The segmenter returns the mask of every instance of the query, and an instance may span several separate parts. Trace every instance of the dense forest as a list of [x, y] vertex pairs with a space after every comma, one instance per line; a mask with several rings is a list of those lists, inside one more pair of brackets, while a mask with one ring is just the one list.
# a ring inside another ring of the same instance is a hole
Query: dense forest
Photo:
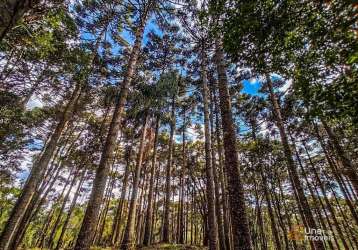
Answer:
[[0, 0], [0, 250], [31, 249], [73, 249], [78, 250], [101, 249], [207, 249], [211, 250], [358, 249], [358, 4], [353, 0], [166, 0]]

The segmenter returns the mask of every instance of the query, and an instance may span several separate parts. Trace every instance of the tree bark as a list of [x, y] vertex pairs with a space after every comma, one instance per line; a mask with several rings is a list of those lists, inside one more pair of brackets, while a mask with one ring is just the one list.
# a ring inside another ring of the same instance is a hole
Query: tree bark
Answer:
[[35, 4], [40, 1], [34, 0], [5, 0], [0, 2], [0, 43], [6, 35], [13, 27], [23, 16], [23, 15], [35, 5]]
[[135, 171], [133, 179], [133, 188], [131, 196], [130, 206], [129, 206], [127, 223], [125, 231], [123, 240], [121, 244], [121, 250], [130, 250], [135, 249], [135, 237], [134, 233], [135, 225], [135, 217], [137, 209], [137, 197], [139, 186], [140, 177], [143, 157], [145, 144], [145, 140], [146, 136], [148, 120], [148, 116], [146, 115], [143, 127], [141, 138], [138, 155], [137, 157]]
[[306, 144], [303, 140], [302, 144], [304, 148], [305, 152], [307, 156], [312, 169], [314, 174], [315, 179], [318, 184], [318, 185], [320, 188], [327, 207], [333, 221], [335, 225], [340, 238], [345, 249], [347, 249], [349, 248], [345, 240], [345, 238], [341, 229], [340, 224], [337, 219], [335, 213], [335, 212], [328, 198], [326, 190], [323, 183], [322, 183], [321, 179], [318, 174], [315, 166], [310, 155], [306, 146]]
[[61, 209], [60, 207], [59, 213], [54, 223], [51, 231], [48, 237], [47, 244], [51, 249], [53, 248], [55, 241], [55, 234], [58, 226], [62, 218], [62, 214], [63, 212], [73, 186], [74, 186], [77, 179], [76, 176], [78, 172], [78, 169], [74, 175], [74, 176], [62, 202]]
[[[316, 224], [310, 207], [304, 193], [303, 187], [302, 187], [292, 156], [292, 154], [287, 135], [285, 129], [280, 107], [278, 103], [277, 98], [274, 92], [270, 77], [269, 75], [266, 75], [267, 85], [269, 89], [269, 93], [273, 108], [277, 126], [278, 127], [287, 163], [288, 171], [291, 178], [293, 189], [295, 189], [297, 193], [298, 198], [297, 202], [302, 205], [301, 206], [303, 214], [301, 219], [306, 220], [307, 224], [310, 228], [316, 228]], [[316, 249], [324, 249], [324, 244], [320, 241], [309, 241], [312, 246], [313, 244]]]
[[171, 175], [173, 160], [174, 138], [175, 128], [176, 124], [175, 119], [175, 95], [173, 95], [172, 99], [171, 118], [172, 120], [170, 124], [170, 133], [169, 144], [167, 165], [166, 172], [165, 193], [164, 215], [163, 221], [162, 232], [162, 241], [166, 243], [170, 243], [170, 235], [169, 231], [170, 217], [169, 219], [170, 213], [170, 208], [171, 186]]
[[147, 246], [150, 245], [151, 241], [152, 228], [153, 206], [154, 186], [154, 182], [156, 170], [157, 153], [158, 141], [159, 134], [160, 120], [159, 116], [157, 116], [156, 119], [155, 135], [154, 139], [153, 154], [151, 166], [150, 179], [149, 189], [148, 196], [148, 203], [146, 213], [146, 219], [144, 233], [143, 245]]
[[35, 193], [37, 188], [43, 179], [45, 175], [47, 167], [56, 149], [59, 140], [61, 136], [63, 131], [66, 126], [79, 99], [81, 94], [82, 87], [80, 83], [76, 85], [70, 99], [65, 108], [62, 114], [61, 118], [44, 149], [43, 149], [42, 153], [38, 159], [34, 164], [32, 168], [29, 176], [23, 188], [20, 196], [17, 200], [15, 205], [11, 212], [10, 216], [5, 226], [0, 238], [0, 249], [7, 250], [9, 246], [13, 245], [14, 237], [19, 227], [19, 223], [22, 219], [26, 210], [29, 205], [32, 198]]
[[223, 222], [223, 214], [221, 209], [221, 205], [224, 200], [220, 201], [220, 184], [219, 180], [218, 165], [216, 160], [216, 156], [214, 148], [215, 142], [214, 137], [215, 139], [214, 124], [214, 104], [213, 91], [211, 91], [210, 94], [210, 106], [209, 104], [210, 113], [209, 118], [210, 116], [210, 122], [211, 154], [212, 166], [214, 182], [215, 198], [215, 208], [217, 223], [218, 230], [219, 244], [221, 250], [226, 250], [225, 234]]
[[265, 175], [262, 170], [262, 166], [259, 166], [261, 178], [262, 178], [262, 186], [264, 193], [265, 199], [267, 204], [268, 214], [270, 218], [271, 224], [270, 223], [271, 227], [272, 235], [273, 235], [276, 248], [276, 249], [280, 250], [282, 248], [281, 246], [279, 234], [277, 228], [275, 217], [273, 211], [271, 202], [270, 195], [267, 188], [268, 183]]
[[321, 118], [321, 122], [327, 133], [329, 138], [333, 145], [338, 157], [343, 165], [344, 169], [343, 173], [345, 174], [352, 184], [357, 195], [358, 195], [358, 177], [356, 167], [349, 158], [346, 154], [338, 139], [332, 130], [328, 125], [325, 120]]
[[125, 154], [126, 164], [124, 172], [124, 174], [122, 182], [122, 188], [120, 197], [116, 211], [113, 224], [112, 227], [111, 238], [110, 236], [112, 245], [117, 245], [118, 241], [119, 241], [120, 231], [120, 224], [122, 217], [123, 210], [123, 206], [127, 191], [128, 180], [130, 172], [130, 168], [131, 156], [132, 148], [128, 147]]
[[[201, 60], [201, 68], [202, 92], [204, 108], [204, 124], [205, 146], [205, 159], [206, 181], [206, 187], [207, 203], [208, 217], [207, 215], [208, 223], [209, 250], [215, 250], [219, 249], [218, 244], [218, 232], [216, 216], [215, 203], [214, 177], [213, 174], [212, 158], [211, 135], [210, 130], [209, 107], [209, 98], [207, 82], [207, 65], [205, 53], [206, 52], [202, 51]], [[204, 48], [201, 49], [204, 50]]]
[[100, 163], [97, 169], [90, 198], [76, 243], [74, 249], [77, 250], [85, 250], [89, 249], [92, 241], [104, 192], [109, 172], [109, 164], [110, 160], [113, 156], [113, 152], [116, 145], [116, 140], [121, 123], [121, 119], [128, 93], [135, 71], [139, 52], [148, 15], [151, 9], [147, 8], [144, 11], [141, 22], [135, 33], [135, 41], [130, 56], [125, 77], [121, 86], [121, 91], [119, 96], [117, 97], [114, 111], [104, 146], [102, 151]]
[[220, 184], [222, 191], [223, 216], [223, 221], [225, 240], [225, 244], [226, 250], [230, 250], [231, 248], [231, 236], [230, 225], [228, 204], [227, 193], [227, 188], [223, 165], [224, 160], [223, 157], [223, 152], [221, 136], [221, 129], [219, 117], [219, 108], [218, 106], [215, 88], [214, 87], [213, 96], [215, 107], [215, 115], [216, 139], [219, 162], [218, 164], [219, 168], [219, 176]]
[[87, 171], [85, 170], [83, 170], [79, 183], [76, 190], [69, 209], [67, 213], [66, 218], [62, 227], [60, 235], [56, 245], [54, 248], [55, 250], [59, 250], [61, 248], [64, 235], [66, 231], [67, 226], [71, 217], [72, 213], [73, 212], [76, 205], [77, 200], [80, 194], [81, 188], [85, 179], [85, 178]]
[[218, 38], [215, 40], [216, 46], [216, 54], [215, 58], [218, 75], [219, 94], [220, 100], [220, 106], [222, 121], [225, 158], [225, 165], [228, 181], [228, 193], [230, 206], [231, 220], [233, 236], [233, 250], [251, 250], [252, 248], [250, 233], [246, 211], [245, 204], [244, 191], [239, 172], [239, 162], [236, 143], [236, 135], [234, 123], [232, 116], [231, 98], [229, 93], [225, 61], [221, 44]]

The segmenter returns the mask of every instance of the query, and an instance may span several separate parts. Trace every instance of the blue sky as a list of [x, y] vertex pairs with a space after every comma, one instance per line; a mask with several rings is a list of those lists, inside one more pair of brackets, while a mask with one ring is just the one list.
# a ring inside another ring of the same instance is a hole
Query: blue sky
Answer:
[[243, 88], [242, 92], [245, 93], [253, 95], [259, 95], [258, 90], [260, 89], [260, 85], [258, 81], [257, 80], [253, 82], [251, 82], [248, 80], [244, 80], [243, 83]]

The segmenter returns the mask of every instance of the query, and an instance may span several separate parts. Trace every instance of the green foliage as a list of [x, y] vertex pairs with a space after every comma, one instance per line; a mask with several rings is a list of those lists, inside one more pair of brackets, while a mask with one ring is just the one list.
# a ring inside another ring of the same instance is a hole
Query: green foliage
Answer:
[[0, 92], [0, 114], [1, 118], [0, 123], [0, 139], [1, 137], [0, 149], [5, 151], [17, 148], [24, 145], [28, 141], [23, 140], [26, 133], [29, 128], [34, 127], [39, 125], [47, 118], [47, 114], [44, 109], [39, 108], [35, 108], [31, 110], [26, 110], [21, 104], [20, 97], [8, 92]]

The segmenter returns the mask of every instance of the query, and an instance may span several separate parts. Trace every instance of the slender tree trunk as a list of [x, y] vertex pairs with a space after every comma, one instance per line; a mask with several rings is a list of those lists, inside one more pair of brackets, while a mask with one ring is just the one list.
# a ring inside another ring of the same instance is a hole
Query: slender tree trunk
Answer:
[[[348, 230], [350, 223], [349, 221], [348, 223], [348, 219], [346, 215], [346, 214], [341, 207], [340, 203], [338, 199], [335, 190], [331, 187], [333, 186], [329, 186], [330, 189], [336, 202], [336, 205], [343, 219], [343, 222], [341, 222], [343, 226], [343, 228], [347, 236], [349, 235], [352, 237], [347, 237], [346, 238], [352, 247], [351, 249], [354, 249], [358, 247], [357, 238], [356, 240], [356, 235], [352, 234], [350, 230]], [[351, 239], [351, 238], [353, 239], [353, 243]]]
[[229, 93], [225, 61], [222, 48], [220, 41], [216, 38], [216, 54], [215, 58], [218, 75], [218, 80], [221, 112], [225, 153], [225, 165], [228, 181], [228, 185], [230, 208], [233, 237], [233, 250], [251, 250], [252, 248], [250, 233], [246, 211], [243, 186], [240, 178], [239, 169], [239, 162], [237, 152], [236, 139], [236, 135], [234, 123], [232, 116], [231, 98]]
[[163, 242], [168, 243], [170, 242], [170, 234], [169, 230], [170, 222], [170, 208], [171, 186], [171, 175], [173, 160], [174, 138], [175, 128], [176, 124], [175, 119], [175, 96], [173, 95], [172, 99], [172, 103], [171, 118], [172, 120], [170, 124], [170, 136], [169, 140], [168, 159], [166, 171], [165, 192], [164, 216], [163, 218], [162, 239]]
[[[67, 148], [66, 152], [63, 152], [68, 144], [70, 140], [71, 136], [75, 129], [75, 128], [69, 130], [67, 125], [67, 128], [65, 132], [63, 132], [64, 136], [62, 137], [64, 138], [68, 135], [66, 140], [63, 142], [59, 141], [59, 145], [63, 144], [63, 146], [58, 146], [51, 163], [40, 186], [35, 193], [32, 198], [30, 204], [27, 208], [23, 217], [19, 224], [21, 226], [14, 236], [17, 241], [13, 241], [13, 245], [8, 247], [11, 249], [16, 249], [20, 245], [28, 227], [33, 218], [36, 216], [46, 201], [47, 196], [51, 190], [56, 181], [59, 174], [63, 167], [65, 158], [69, 155], [70, 155], [75, 144], [75, 143], [80, 136], [83, 130], [72, 140], [71, 144]], [[58, 160], [58, 156], [65, 156], [62, 159]], [[56, 160], [59, 162], [56, 164]]]
[[[284, 222], [283, 219], [281, 207], [282, 200], [280, 199], [278, 195], [275, 191], [275, 189], [272, 189], [271, 192], [273, 199], [273, 207], [276, 214], [277, 219], [279, 227], [281, 227], [283, 234], [283, 236], [286, 247], [287, 248], [289, 244], [287, 234], [286, 235], [287, 230]], [[276, 177], [279, 178], [279, 176]], [[282, 248], [284, 248], [283, 245]]]
[[60, 235], [56, 245], [54, 248], [55, 250], [59, 250], [61, 248], [64, 235], [66, 231], [67, 226], [70, 220], [72, 214], [76, 205], [77, 200], [80, 194], [81, 188], [85, 179], [86, 173], [88, 171], [84, 170], [83, 169], [79, 183], [76, 190], [69, 209], [66, 216], [63, 226], [62, 226]]
[[74, 176], [62, 202], [61, 208], [59, 209], [59, 213], [54, 223], [51, 231], [48, 237], [47, 246], [50, 246], [51, 250], [53, 248], [55, 241], [55, 234], [59, 224], [62, 218], [62, 214], [63, 212], [73, 186], [74, 186], [77, 179], [76, 177], [77, 173], [75, 173]]
[[157, 199], [160, 195], [159, 194], [159, 184], [160, 178], [157, 177], [159, 177], [160, 169], [160, 163], [159, 161], [158, 171], [157, 169], [155, 178], [156, 179], [154, 200], [153, 209], [154, 212], [153, 213], [152, 220], [151, 225], [152, 223], [151, 238], [150, 243], [155, 242], [156, 236], [156, 234], [155, 234], [157, 227], [156, 229], [158, 214], [158, 208], [157, 210], [158, 204]]
[[[45, 202], [48, 194], [51, 190], [53, 186], [56, 181], [61, 169], [62, 165], [62, 160], [60, 164], [59, 162], [57, 166], [54, 170], [52, 167], [49, 168], [49, 172], [51, 169], [54, 174], [51, 178], [51, 179], [46, 181], [47, 178], [45, 176], [45, 181], [41, 184], [40, 191], [38, 190], [33, 196], [30, 204], [27, 208], [23, 217], [20, 223], [18, 224], [22, 225], [16, 233], [15, 237], [17, 241], [13, 241], [13, 245], [8, 247], [11, 249], [13, 248], [16, 249], [21, 243], [28, 227], [29, 226], [31, 221], [37, 214], [42, 206]], [[54, 160], [57, 156], [57, 153], [54, 154], [52, 165], [54, 165]], [[41, 193], [43, 193], [44, 194], [40, 197]]]
[[22, 190], [22, 192], [11, 212], [10, 216], [5, 226], [0, 238], [0, 249], [5, 250], [12, 245], [14, 240], [15, 240], [13, 236], [16, 234], [19, 226], [19, 223], [22, 219], [24, 215], [26, 210], [30, 203], [33, 196], [36, 192], [37, 188], [43, 179], [46, 172], [47, 167], [55, 151], [59, 140], [63, 131], [67, 124], [70, 118], [80, 96], [82, 88], [81, 84], [77, 84], [74, 90], [68, 103], [67, 104], [60, 120], [51, 136], [51, 137], [38, 159], [34, 164], [32, 168], [29, 176]]
[[158, 140], [159, 134], [160, 120], [159, 116], [157, 116], [156, 121], [155, 134], [154, 141], [153, 154], [151, 168], [150, 176], [150, 180], [148, 196], [148, 203], [146, 213], [146, 218], [144, 236], [143, 245], [147, 246], [150, 245], [151, 241], [150, 242], [152, 231], [152, 226], [153, 206], [154, 184], [156, 170], [157, 152]]
[[[60, 195], [58, 196], [51, 209], [51, 211], [47, 217], [44, 221], [44, 225], [43, 226], [38, 240], [37, 241], [36, 246], [42, 247], [45, 245], [46, 241], [46, 235], [49, 228], [51, 224], [53, 216], [54, 216], [56, 209], [57, 205], [59, 204], [61, 199], [64, 197], [65, 191], [70, 183], [68, 182], [66, 182], [62, 190]], [[71, 171], [70, 176], [72, 173]]]
[[148, 120], [148, 116], [146, 115], [142, 132], [141, 138], [138, 155], [137, 157], [135, 171], [133, 179], [133, 188], [131, 196], [130, 206], [129, 207], [127, 223], [125, 231], [123, 240], [121, 244], [121, 250], [128, 250], [135, 249], [135, 237], [134, 233], [135, 225], [135, 217], [137, 209], [137, 197], [139, 186], [141, 167], [143, 158], [147, 128]]
[[263, 217], [262, 216], [263, 214], [260, 203], [260, 197], [259, 197], [257, 185], [256, 180], [254, 180], [255, 197], [256, 201], [257, 213], [257, 224], [259, 228], [261, 237], [260, 238], [261, 249], [267, 249], [267, 242], [265, 233]]
[[268, 183], [265, 175], [262, 170], [262, 167], [259, 167], [262, 180], [262, 186], [267, 205], [268, 213], [271, 223], [271, 228], [272, 234], [274, 238], [275, 245], [278, 250], [282, 249], [279, 234], [277, 228], [276, 222], [272, 207], [270, 195], [267, 186], [268, 188]]
[[330, 140], [331, 141], [342, 164], [344, 168], [343, 174], [344, 173], [345, 174], [352, 184], [357, 195], [358, 195], [358, 178], [356, 166], [355, 166], [346, 154], [338, 139], [332, 130], [328, 125], [324, 119], [321, 119], [322, 124], [326, 131]]
[[[322, 217], [321, 212], [319, 209], [318, 204], [319, 203], [317, 199], [317, 198], [320, 199], [318, 192], [316, 197], [310, 182], [310, 180], [309, 180], [304, 167], [302, 163], [301, 158], [298, 151], [297, 150], [294, 138], [292, 137], [291, 133], [288, 133], [289, 136], [296, 156], [297, 161], [302, 173], [302, 175], [305, 181], [312, 198], [313, 202], [313, 209], [315, 210], [316, 214], [318, 217], [322, 228], [326, 231], [327, 229], [326, 225]], [[331, 249], [334, 249], [332, 242], [329, 240], [328, 241], [329, 246], [330, 244]]]
[[184, 186], [184, 179], [185, 179], [184, 175], [187, 167], [186, 148], [186, 125], [187, 127], [186, 120], [186, 111], [187, 107], [184, 105], [183, 109], [183, 113], [182, 142], [182, 161], [183, 159], [180, 176], [179, 197], [178, 221], [177, 227], [178, 243], [180, 244], [184, 244], [184, 237], [185, 239], [184, 231], [185, 227], [184, 220], [184, 195], [185, 197], [184, 191], [185, 193]]
[[126, 165], [125, 167], [124, 174], [122, 182], [122, 188], [120, 197], [116, 211], [113, 224], [112, 227], [112, 231], [111, 235], [112, 245], [117, 245], [118, 241], [119, 241], [120, 231], [120, 224], [122, 217], [124, 201], [126, 196], [127, 190], [128, 180], [130, 171], [131, 153], [132, 149], [127, 147], [125, 157], [126, 161]]
[[326, 147], [320, 134], [318, 128], [316, 124], [313, 124], [315, 129], [316, 135], [322, 149], [332, 172], [346, 200], [346, 202], [349, 208], [356, 223], [358, 224], [358, 216], [355, 210], [355, 208], [350, 199], [345, 187], [342, 179], [336, 168], [335, 164], [329, 155], [329, 154], [326, 149]]
[[[96, 245], [102, 245], [103, 241], [102, 242], [103, 239], [102, 238], [106, 222], [106, 220], [110, 203], [112, 195], [112, 192], [114, 188], [116, 178], [114, 176], [109, 183], [107, 193], [106, 193], [104, 201], [105, 205], [103, 209], [102, 214], [98, 222], [99, 227], [98, 227], [96, 236], [94, 239], [94, 241]], [[116, 170], [114, 169], [115, 159], [113, 162], [112, 172], [114, 172]]]
[[35, 244], [35, 246], [41, 248], [43, 247], [46, 235], [46, 234], [51, 223], [55, 212], [55, 203], [50, 210], [50, 211], [46, 217], [44, 221], [44, 223], [41, 229], [40, 228], [40, 232]]
[[140, 245], [142, 241], [141, 238], [143, 217], [144, 219], [143, 212], [144, 202], [143, 200], [146, 195], [147, 188], [148, 182], [147, 177], [148, 179], [148, 175], [144, 174], [147, 172], [146, 169], [146, 163], [144, 163], [144, 169], [141, 170], [142, 173], [140, 178], [139, 187], [142, 187], [140, 191], [139, 200], [139, 202], [137, 202], [137, 206], [136, 210], [135, 219], [136, 223], [135, 228], [135, 232], [133, 238], [137, 240], [135, 242], [134, 240], [134, 245], [136, 244]]
[[207, 64], [204, 50], [203, 52], [202, 50], [201, 72], [203, 104], [204, 104], [204, 123], [205, 145], [205, 149], [206, 183], [207, 207], [208, 211], [208, 217], [207, 215], [208, 223], [209, 249], [210, 250], [215, 250], [219, 249], [218, 244], [218, 232], [216, 216], [215, 205], [215, 198], [214, 181], [212, 161], [212, 153], [210, 128], [209, 109], [209, 93], [207, 83]]
[[127, 67], [127, 71], [122, 84], [121, 85], [121, 92], [117, 99], [111, 123], [108, 132], [104, 147], [103, 148], [100, 162], [96, 172], [95, 178], [93, 184], [92, 190], [85, 214], [77, 240], [74, 249], [77, 250], [86, 250], [90, 248], [93, 237], [104, 192], [108, 176], [109, 168], [109, 160], [113, 157], [113, 153], [116, 143], [118, 132], [120, 128], [121, 118], [128, 93], [129, 87], [131, 84], [135, 71], [139, 52], [148, 15], [149, 15], [151, 5], [144, 10], [140, 25], [138, 27], [135, 33], [135, 41], [131, 53]]
[[219, 175], [218, 171], [220, 171], [220, 169], [218, 169], [218, 165], [216, 160], [216, 156], [214, 148], [215, 142], [214, 137], [215, 139], [214, 124], [214, 100], [213, 95], [214, 95], [213, 91], [214, 89], [212, 87], [210, 94], [210, 124], [211, 144], [212, 164], [215, 192], [215, 205], [218, 229], [218, 232], [220, 247], [221, 250], [226, 250], [225, 234], [223, 222], [223, 215], [221, 207], [222, 207], [222, 202], [225, 202], [223, 198], [221, 203], [220, 199], [220, 186]]
[[315, 166], [307, 149], [305, 142], [303, 140], [302, 144], [305, 150], [305, 152], [307, 156], [313, 171], [315, 179], [318, 184], [320, 188], [324, 199], [326, 203], [326, 205], [331, 216], [330, 217], [332, 218], [339, 236], [340, 236], [342, 242], [345, 249], [348, 249], [349, 248], [345, 240], [345, 238], [341, 229], [340, 224], [337, 219], [335, 213], [335, 212], [328, 199], [326, 189], [323, 184], [318, 174]]
[[217, 101], [216, 92], [214, 88], [213, 90], [213, 98], [215, 106], [215, 121], [217, 150], [219, 161], [218, 160], [219, 172], [219, 176], [220, 184], [222, 192], [223, 217], [223, 221], [225, 240], [225, 244], [226, 250], [230, 250], [231, 247], [230, 238], [231, 233], [230, 228], [230, 223], [228, 211], [228, 206], [227, 191], [226, 181], [224, 173], [223, 164], [224, 160], [223, 159], [223, 153], [220, 129], [221, 129], [219, 117], [219, 109]]
[[[298, 198], [297, 202], [302, 205], [301, 206], [303, 214], [303, 220], [305, 219], [307, 223], [310, 228], [316, 228], [316, 224], [309, 205], [304, 193], [300, 180], [292, 157], [292, 153], [288, 142], [288, 138], [284, 126], [283, 119], [282, 119], [280, 107], [278, 103], [277, 98], [274, 92], [270, 77], [271, 76], [267, 75], [267, 83], [269, 90], [270, 94], [270, 98], [272, 103], [277, 126], [279, 129], [281, 140], [286, 158], [288, 170], [291, 177], [292, 183], [293, 188], [296, 189]], [[324, 249], [324, 244], [320, 241], [313, 241], [315, 242], [310, 241], [313, 246], [317, 249]]]

